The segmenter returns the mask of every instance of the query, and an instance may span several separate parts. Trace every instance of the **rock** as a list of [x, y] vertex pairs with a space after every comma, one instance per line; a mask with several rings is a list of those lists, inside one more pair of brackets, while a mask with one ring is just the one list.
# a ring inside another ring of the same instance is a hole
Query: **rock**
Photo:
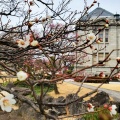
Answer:
[[21, 87], [12, 87], [11, 90], [25, 96], [31, 94], [31, 90], [29, 88]]
[[13, 91], [25, 96], [31, 94], [31, 90], [28, 88], [23, 87], [19, 87], [15, 86], [15, 84], [11, 82], [9, 83], [8, 83], [6, 87], [12, 90]]
[[[58, 107], [55, 107], [56, 111], [58, 111], [58, 115], [62, 114], [66, 114], [66, 112], [65, 107], [60, 106], [56, 106]], [[65, 98], [62, 96], [59, 97], [55, 99], [54, 100], [55, 103], [65, 103]]]
[[[43, 98], [43, 102], [44, 100], [46, 103], [50, 103], [53, 102], [54, 98], [48, 95], [47, 95]], [[38, 98], [39, 100], [39, 97]]]
[[[43, 101], [46, 103], [52, 103], [54, 100], [54, 98], [48, 95], [46, 95], [45, 97], [44, 95]], [[45, 110], [52, 109], [52, 107], [48, 106], [43, 106], [43, 107]], [[40, 96], [37, 97], [37, 98], [39, 102]]]
[[25, 103], [23, 103], [18, 110], [14, 111], [11, 112], [10, 115], [13, 116], [21, 117], [22, 119], [20, 120], [24, 119], [27, 120], [43, 120], [46, 118], [44, 116], [39, 113], [38, 113], [31, 107], [27, 104]]
[[[80, 100], [68, 105], [69, 114], [78, 114], [86, 111], [85, 110], [85, 109], [82, 103], [83, 100], [82, 99]], [[80, 97], [75, 94], [69, 94], [66, 98], [66, 103], [69, 102], [70, 102], [79, 98]]]
[[48, 113], [53, 116], [58, 117], [59, 112], [54, 108], [51, 109], [50, 108]]
[[89, 101], [86, 102], [92, 103], [94, 106], [100, 106], [106, 103], [109, 103], [110, 99], [108, 94], [107, 93], [102, 91], [102, 92], [97, 93], [94, 97], [91, 97]]
[[10, 89], [14, 87], [15, 87], [14, 83], [10, 82], [9, 82], [6, 87]]
[[59, 103], [65, 103], [65, 98], [63, 96], [59, 96], [61, 97], [56, 98], [54, 102]]

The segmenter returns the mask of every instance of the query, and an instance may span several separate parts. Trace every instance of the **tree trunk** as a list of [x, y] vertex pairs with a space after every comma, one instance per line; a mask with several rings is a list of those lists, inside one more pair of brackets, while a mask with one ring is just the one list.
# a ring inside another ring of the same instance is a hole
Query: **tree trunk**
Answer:
[[56, 83], [55, 85], [54, 83], [54, 90], [55, 94], [59, 94], [58, 88]]

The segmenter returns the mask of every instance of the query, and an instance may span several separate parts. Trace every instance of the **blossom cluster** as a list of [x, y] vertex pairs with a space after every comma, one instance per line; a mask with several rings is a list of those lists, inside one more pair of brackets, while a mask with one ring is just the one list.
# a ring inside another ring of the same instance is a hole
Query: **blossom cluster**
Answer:
[[[105, 103], [104, 108], [109, 110], [110, 112], [111, 117], [112, 116], [117, 114], [116, 108], [117, 109], [116, 105], [110, 105], [110, 106], [106, 104]], [[96, 110], [94, 108], [96, 107], [94, 106], [90, 103], [88, 103], [87, 106], [87, 111], [90, 112], [94, 112]]]
[[109, 110], [111, 115], [112, 116], [117, 114], [116, 108], [117, 109], [116, 105], [112, 105], [110, 106], [106, 104], [105, 103], [104, 108], [105, 108]]
[[34, 46], [39, 46], [39, 44], [37, 40], [34, 40], [33, 35], [31, 34], [26, 35], [23, 39], [19, 39], [18, 38], [17, 43], [20, 48], [27, 48], [29, 45]]
[[5, 91], [1, 91], [0, 94], [0, 106], [2, 111], [11, 112], [13, 106], [16, 102], [15, 98], [14, 100], [14, 95], [9, 93]]

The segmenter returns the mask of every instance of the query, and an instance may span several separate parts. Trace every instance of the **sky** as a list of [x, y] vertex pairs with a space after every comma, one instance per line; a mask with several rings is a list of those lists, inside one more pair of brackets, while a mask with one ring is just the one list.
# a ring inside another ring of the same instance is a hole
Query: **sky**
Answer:
[[[99, 6], [104, 9], [114, 14], [118, 13], [119, 15], [120, 13], [120, 0], [98, 0], [96, 1], [100, 3], [100, 4]], [[84, 7], [84, 1], [88, 2], [87, 3], [87, 7], [88, 5], [89, 7], [94, 0], [72, 0], [72, 1], [69, 5], [68, 7], [71, 8], [71, 12], [73, 10], [82, 11]], [[36, 12], [44, 10], [45, 6], [43, 8], [43, 5], [39, 5], [39, 7], [33, 7], [35, 6], [31, 7], [33, 12], [34, 11]], [[55, 9], [56, 7], [56, 6], [60, 3], [58, 2], [63, 0], [42, 0], [46, 2], [47, 1], [53, 1], [55, 5]], [[89, 11], [90, 12], [96, 8], [98, 7], [98, 6], [97, 2]], [[11, 24], [15, 24], [17, 20], [18, 21], [17, 19], [12, 19], [11, 22]], [[5, 23], [8, 19], [6, 18], [4, 19]], [[36, 1], [38, 0], [34, 0]], [[44, 15], [43, 17], [45, 17]]]
[[[104, 9], [105, 9], [110, 12], [114, 14], [118, 13], [119, 15], [120, 13], [120, 0], [97, 0], [99, 4], [100, 3], [100, 5], [99, 6]], [[70, 4], [71, 8], [75, 9], [79, 9], [83, 7], [83, 2], [84, 0], [73, 0], [72, 4], [71, 5]], [[90, 6], [90, 4], [95, 0], [86, 0], [87, 1], [87, 5]], [[91, 11], [97, 7], [98, 5], [98, 4], [94, 4], [96, 5], [92, 7], [90, 11]]]

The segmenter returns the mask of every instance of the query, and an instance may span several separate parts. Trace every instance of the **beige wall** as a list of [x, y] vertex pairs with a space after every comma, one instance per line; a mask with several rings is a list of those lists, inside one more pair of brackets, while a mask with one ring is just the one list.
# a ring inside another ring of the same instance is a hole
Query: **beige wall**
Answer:
[[[115, 25], [110, 25], [108, 29], [109, 29], [108, 39], [108, 43], [103, 42], [99, 44], [94, 44], [94, 47], [98, 48], [96, 49], [104, 48], [106, 45], [106, 48], [100, 51], [99, 52], [98, 54], [97, 52], [96, 60], [97, 58], [96, 62], [98, 62], [103, 53], [103, 58], [114, 49], [118, 49], [116, 48], [120, 49], [120, 26], [115, 27], [117, 26]], [[120, 51], [118, 52], [119, 51], [114, 51], [110, 56], [111, 60], [109, 62], [105, 63], [105, 66], [101, 66], [90, 69], [88, 71], [93, 73], [95, 74], [97, 73], [98, 75], [100, 71], [104, 71], [106, 74], [110, 73], [110, 72], [113, 66], [114, 67], [116, 64], [116, 57], [118, 57], [119, 56], [120, 58]], [[93, 64], [95, 62], [95, 58], [93, 58], [93, 56], [88, 55], [88, 56], [90, 60], [90, 61], [81, 65], [81, 64], [76, 65], [79, 67], [76, 69], [80, 69], [84, 67], [84, 66], [88, 66]], [[89, 47], [88, 49], [87, 47], [86, 52], [92, 53], [92, 51]], [[79, 31], [78, 34], [80, 35], [84, 34], [84, 32]], [[102, 41], [105, 41], [105, 33], [104, 31], [103, 38], [104, 40]], [[79, 53], [76, 55], [79, 56]], [[81, 38], [84, 39], [84, 37]]]

